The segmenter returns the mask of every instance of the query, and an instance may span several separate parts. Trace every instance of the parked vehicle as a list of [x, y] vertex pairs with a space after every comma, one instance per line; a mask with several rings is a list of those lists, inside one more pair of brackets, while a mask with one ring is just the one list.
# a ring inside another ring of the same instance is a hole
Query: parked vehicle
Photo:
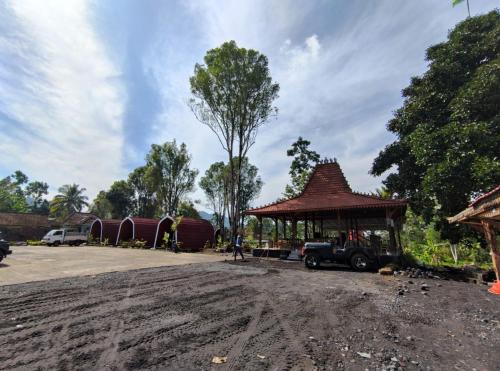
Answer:
[[2, 232], [0, 232], [0, 262], [8, 255], [12, 253], [11, 249], [10, 251], [10, 246], [8, 242], [4, 240], [2, 236]]
[[334, 245], [329, 242], [307, 242], [302, 249], [302, 255], [304, 258], [305, 267], [312, 269], [318, 268], [322, 265], [335, 264], [343, 264], [351, 266], [354, 269], [358, 271], [365, 271], [371, 268], [377, 263], [377, 259], [373, 249], [368, 247], [348, 246], [344, 247]]
[[49, 246], [57, 246], [62, 244], [75, 245], [77, 246], [83, 243], [87, 242], [87, 234], [79, 232], [75, 230], [63, 229], [56, 229], [48, 232], [41, 240]]

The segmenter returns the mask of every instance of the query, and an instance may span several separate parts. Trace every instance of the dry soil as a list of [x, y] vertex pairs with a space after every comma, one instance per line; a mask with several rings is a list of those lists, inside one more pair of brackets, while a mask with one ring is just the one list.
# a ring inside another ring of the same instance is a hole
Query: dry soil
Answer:
[[[87, 370], [93, 369], [258, 370], [369, 369], [496, 370], [500, 369], [500, 297], [488, 294], [484, 286], [441, 280], [424, 280], [429, 289], [422, 294], [421, 285], [424, 281], [382, 276], [375, 273], [359, 273], [336, 269], [307, 271], [298, 263], [254, 261], [244, 263], [208, 263], [107, 273], [95, 276], [66, 278], [0, 287], [0, 369]], [[212, 364], [213, 356], [227, 357], [227, 363]]]

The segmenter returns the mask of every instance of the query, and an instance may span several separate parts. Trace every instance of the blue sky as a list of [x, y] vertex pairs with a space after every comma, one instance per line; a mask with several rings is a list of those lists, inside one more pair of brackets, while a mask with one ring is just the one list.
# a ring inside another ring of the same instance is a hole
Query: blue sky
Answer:
[[[49, 182], [53, 194], [60, 185], [75, 182], [87, 188], [90, 197], [142, 164], [151, 144], [175, 140], [186, 143], [193, 157], [193, 166], [203, 172], [213, 162], [227, 159], [215, 136], [195, 119], [187, 105], [190, 94], [188, 81], [195, 63], [202, 62], [205, 52], [227, 40], [234, 40], [241, 46], [257, 49], [268, 56], [272, 76], [281, 86], [278, 118], [270, 120], [260, 131], [256, 144], [249, 153], [250, 161], [258, 166], [265, 185], [256, 205], [273, 201], [281, 194], [287, 181], [290, 160], [285, 151], [299, 135], [312, 141], [312, 148], [325, 157], [338, 159], [352, 187], [360, 191], [370, 191], [379, 186], [382, 179], [371, 177], [368, 173], [373, 157], [394, 138], [386, 130], [386, 123], [402, 102], [401, 91], [413, 76], [426, 71], [425, 48], [445, 40], [448, 30], [467, 16], [465, 2], [453, 8], [448, 0], [392, 1], [345, 0], [301, 1], [276, 0], [236, 1], [83, 0], [33, 1], [18, 0], [0, 2], [0, 178], [21, 168], [30, 178]], [[500, 0], [471, 0], [471, 13], [475, 15], [500, 7]], [[199, 188], [190, 198], [204, 199]]]

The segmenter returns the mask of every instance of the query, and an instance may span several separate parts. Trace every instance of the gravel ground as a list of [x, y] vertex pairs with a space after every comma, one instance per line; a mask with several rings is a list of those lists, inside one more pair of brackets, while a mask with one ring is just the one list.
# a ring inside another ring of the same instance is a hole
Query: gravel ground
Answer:
[[[451, 370], [500, 370], [500, 297], [488, 294], [485, 287], [453, 281], [399, 277], [384, 277], [374, 273], [359, 273], [337, 269], [307, 271], [298, 263], [250, 260], [246, 263], [212, 263], [144, 269], [82, 277], [67, 278], [0, 287], [0, 369], [87, 370], [91, 369], [262, 370], [366, 369]], [[211, 363], [214, 356], [227, 357], [227, 362], [222, 364]]]

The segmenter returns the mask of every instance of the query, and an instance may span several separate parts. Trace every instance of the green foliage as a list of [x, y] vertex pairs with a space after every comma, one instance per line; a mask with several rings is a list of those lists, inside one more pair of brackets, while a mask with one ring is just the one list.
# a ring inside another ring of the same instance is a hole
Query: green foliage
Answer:
[[219, 228], [224, 228], [224, 221], [228, 202], [229, 184], [229, 171], [227, 166], [222, 161], [211, 164], [209, 168], [206, 171], [204, 176], [200, 179], [199, 186], [204, 192], [208, 202], [208, 206], [213, 212], [215, 225]]
[[[439, 229], [448, 228], [442, 221], [444, 217], [456, 214], [467, 206], [471, 199], [480, 193], [488, 191], [500, 183], [500, 97], [500, 12], [496, 10], [484, 15], [470, 18], [460, 23], [449, 33], [447, 41], [428, 48], [426, 57], [429, 63], [429, 69], [423, 76], [413, 77], [410, 86], [403, 90], [404, 105], [395, 112], [394, 118], [388, 123], [388, 129], [399, 138], [383, 150], [375, 160], [371, 172], [375, 175], [381, 175], [395, 165], [397, 171], [390, 174], [384, 183], [391, 192], [409, 199], [413, 208], [428, 221], [437, 214], [439, 221], [436, 225]], [[444, 230], [450, 236], [451, 231]]]
[[127, 182], [123, 180], [113, 182], [108, 192], [107, 191], [105, 197], [111, 207], [111, 217], [115, 219], [121, 219], [126, 217], [130, 215], [132, 211], [133, 205], [133, 191]]
[[460, 267], [466, 265], [475, 265], [487, 269], [491, 267], [491, 259], [487, 249], [481, 246], [481, 243], [474, 238], [468, 237], [461, 240], [456, 244], [456, 249], [459, 261], [455, 262], [452, 252], [452, 244], [448, 241], [441, 238], [440, 232], [436, 230], [435, 226], [436, 220], [426, 223], [423, 218], [408, 210], [406, 216], [406, 223], [401, 235], [402, 241], [404, 248], [404, 256], [407, 263], [413, 264], [419, 261], [427, 265], [440, 266], [444, 265]]
[[320, 160], [320, 155], [316, 152], [309, 149], [310, 141], [306, 140], [301, 137], [299, 137], [297, 141], [293, 143], [291, 148], [287, 150], [287, 157], [293, 157], [289, 173], [291, 177], [291, 185], [286, 185], [285, 191], [283, 195], [286, 198], [291, 198], [300, 194], [303, 190], [309, 179], [311, 172], [314, 167]]
[[191, 157], [184, 142], [178, 147], [175, 140], [161, 145], [153, 144], [149, 153], [146, 158], [147, 161], [145, 175], [147, 181], [151, 189], [154, 189], [157, 199], [159, 208], [162, 214], [171, 215], [175, 215], [180, 201], [190, 192], [194, 190], [195, 179], [199, 171], [190, 169]]
[[40, 240], [27, 240], [26, 243], [29, 246], [39, 246], [45, 244]]
[[178, 207], [177, 214], [182, 216], [196, 219], [200, 219], [201, 218], [198, 212], [191, 201], [185, 200], [184, 200], [180, 202]]
[[255, 142], [258, 129], [278, 110], [273, 105], [274, 100], [278, 97], [279, 85], [273, 82], [269, 72], [267, 57], [255, 50], [239, 48], [234, 41], [224, 43], [218, 48], [209, 50], [204, 57], [205, 65], [195, 64], [194, 74], [190, 79], [191, 90], [193, 97], [190, 101], [191, 108], [197, 119], [203, 124], [207, 125], [216, 135], [223, 148], [228, 153], [229, 177], [228, 214], [230, 220], [232, 237], [235, 238], [240, 219], [242, 194], [241, 180], [243, 172], [242, 163], [249, 149]]
[[142, 166], [133, 170], [128, 177], [128, 183], [133, 193], [131, 209], [132, 209], [132, 214], [138, 216], [151, 218], [155, 216], [157, 205], [155, 197], [155, 191], [146, 176], [147, 170], [147, 166]]
[[49, 212], [49, 204], [47, 200], [42, 197], [48, 195], [48, 184], [43, 182], [38, 181], [28, 182], [28, 178], [24, 173], [17, 169], [12, 175], [0, 180], [0, 212], [31, 212], [44, 214]]
[[150, 218], [165, 215], [174, 215], [177, 211], [181, 199], [188, 193], [194, 190], [194, 181], [199, 171], [190, 168], [191, 157], [184, 143], [177, 147], [175, 140], [161, 145], [153, 144], [146, 158], [146, 165], [134, 169], [129, 175], [127, 181], [123, 180], [114, 182], [108, 191], [101, 191], [94, 200], [90, 209], [94, 213], [103, 218], [115, 218], [119, 219], [131, 215]]
[[58, 189], [59, 193], [55, 196], [50, 205], [50, 212], [57, 217], [62, 218], [66, 217], [70, 215], [75, 212], [81, 212], [84, 206], [88, 206], [87, 201], [88, 197], [84, 195], [85, 189], [76, 184], [69, 185], [64, 185]]

